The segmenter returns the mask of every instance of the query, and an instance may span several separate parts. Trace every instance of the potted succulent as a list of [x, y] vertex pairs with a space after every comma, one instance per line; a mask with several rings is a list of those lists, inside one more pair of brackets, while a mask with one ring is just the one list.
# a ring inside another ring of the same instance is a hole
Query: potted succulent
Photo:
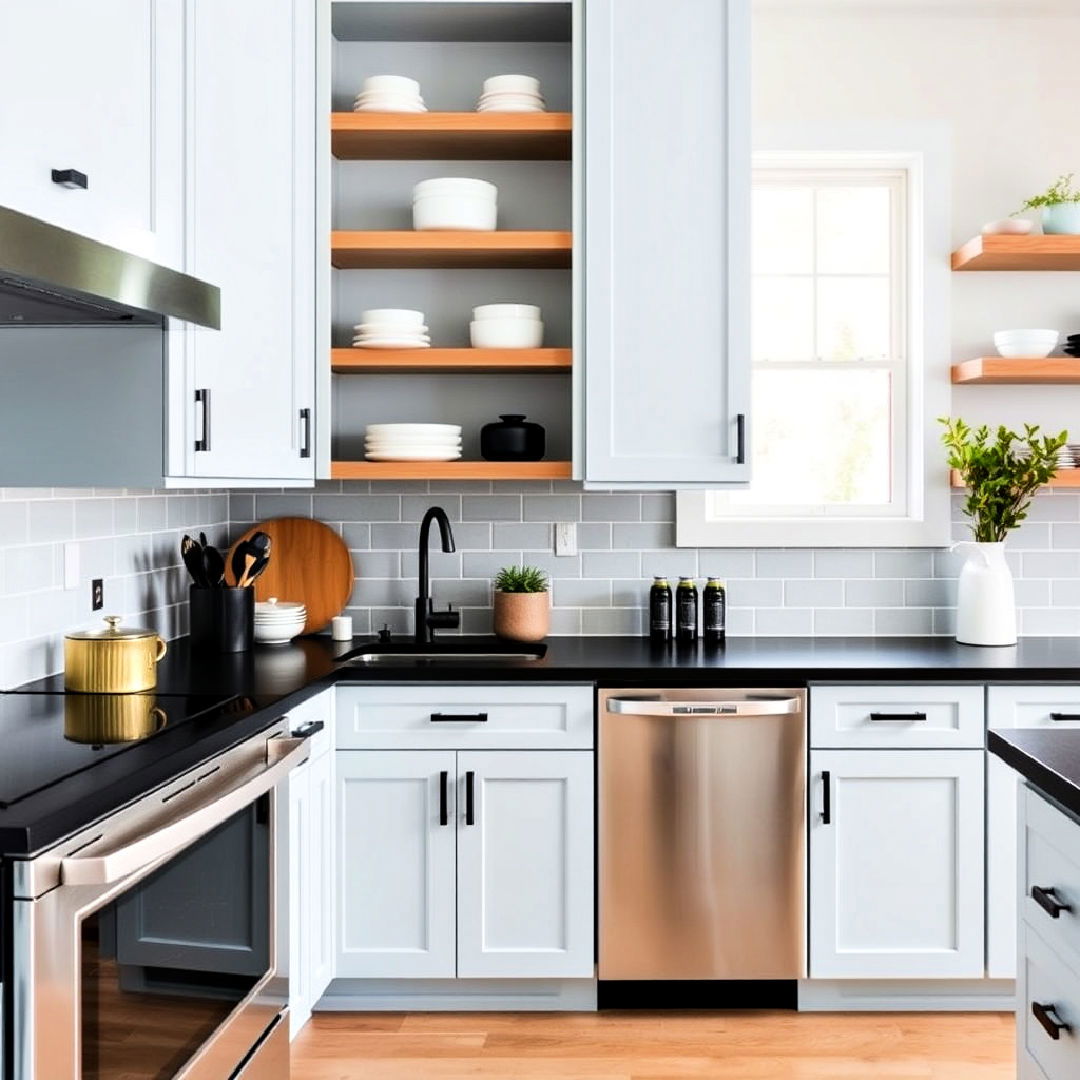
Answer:
[[523, 565], [505, 567], [499, 570], [494, 582], [494, 630], [497, 636], [511, 640], [526, 642], [540, 641], [547, 635], [550, 624], [550, 601], [547, 575], [539, 568]]
[[1080, 189], [1072, 183], [1074, 174], [1070, 173], [1059, 177], [1045, 192], [1027, 199], [1017, 214], [1036, 209], [1041, 210], [1042, 228], [1045, 234], [1060, 234], [1075, 235], [1080, 234]]
[[948, 464], [958, 472], [967, 490], [963, 511], [972, 521], [973, 540], [954, 544], [952, 548], [967, 557], [959, 576], [956, 637], [960, 643], [976, 645], [1013, 645], [1017, 641], [1015, 602], [1012, 576], [1004, 555], [1005, 536], [1025, 519], [1033, 495], [1057, 472], [1059, 452], [1066, 442], [1067, 432], [1040, 437], [1038, 426], [1026, 425], [1022, 436], [1000, 425], [993, 438], [987, 425], [972, 429], [961, 419], [940, 418], [945, 430], [942, 439], [948, 450]]

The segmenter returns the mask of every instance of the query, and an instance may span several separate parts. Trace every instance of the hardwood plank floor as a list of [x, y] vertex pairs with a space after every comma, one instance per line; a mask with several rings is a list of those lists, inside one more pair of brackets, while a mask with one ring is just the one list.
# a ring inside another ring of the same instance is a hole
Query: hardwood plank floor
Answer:
[[1014, 1080], [1013, 1015], [1004, 1013], [842, 1014], [774, 1012], [730, 1013], [606, 1013], [439, 1013], [317, 1014], [300, 1034], [292, 1047], [292, 1080], [462, 1080], [478, 1078], [537, 1080], [680, 1080], [703, 1077], [740, 1080]]

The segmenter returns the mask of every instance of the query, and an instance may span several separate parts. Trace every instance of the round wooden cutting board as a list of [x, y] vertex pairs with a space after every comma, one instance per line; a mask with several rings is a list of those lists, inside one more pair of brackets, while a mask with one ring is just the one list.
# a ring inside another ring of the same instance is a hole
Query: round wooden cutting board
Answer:
[[261, 530], [271, 537], [271, 555], [266, 570], [254, 583], [256, 600], [263, 601], [276, 596], [279, 600], [304, 603], [308, 612], [303, 634], [311, 634], [321, 630], [346, 607], [353, 589], [353, 568], [350, 554], [342, 538], [323, 522], [307, 518], [284, 517], [257, 524], [242, 535], [230, 550], [226, 565], [231, 566], [232, 552], [236, 545]]

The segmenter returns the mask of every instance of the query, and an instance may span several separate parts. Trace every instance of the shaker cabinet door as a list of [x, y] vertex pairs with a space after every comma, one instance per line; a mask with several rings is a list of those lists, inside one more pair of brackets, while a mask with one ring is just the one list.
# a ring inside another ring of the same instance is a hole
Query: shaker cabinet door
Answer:
[[[338, 927], [336, 978], [454, 978], [456, 945], [454, 782], [456, 754], [452, 751], [338, 751], [337, 755], [338, 835], [336, 858]], [[442, 814], [443, 776], [447, 794], [446, 815]]]
[[587, 751], [471, 751], [458, 753], [458, 976], [462, 978], [590, 978], [594, 975], [593, 828], [593, 755]]
[[979, 750], [825, 750], [810, 753], [810, 978], [981, 978], [984, 973], [984, 753]]
[[584, 201], [579, 240], [585, 301], [584, 356], [585, 481], [590, 483], [711, 484], [749, 480], [749, 246], [750, 195], [749, 0], [589, 0], [584, 6]]

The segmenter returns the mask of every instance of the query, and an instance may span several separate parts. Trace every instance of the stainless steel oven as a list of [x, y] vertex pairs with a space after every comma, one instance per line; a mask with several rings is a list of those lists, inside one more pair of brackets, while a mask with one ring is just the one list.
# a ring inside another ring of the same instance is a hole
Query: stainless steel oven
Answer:
[[287, 982], [276, 963], [275, 890], [278, 818], [287, 806], [282, 781], [308, 757], [307, 732], [292, 734], [284, 717], [265, 730], [42, 853], [16, 865], [13, 872], [14, 1080], [281, 1080], [288, 1077]]

